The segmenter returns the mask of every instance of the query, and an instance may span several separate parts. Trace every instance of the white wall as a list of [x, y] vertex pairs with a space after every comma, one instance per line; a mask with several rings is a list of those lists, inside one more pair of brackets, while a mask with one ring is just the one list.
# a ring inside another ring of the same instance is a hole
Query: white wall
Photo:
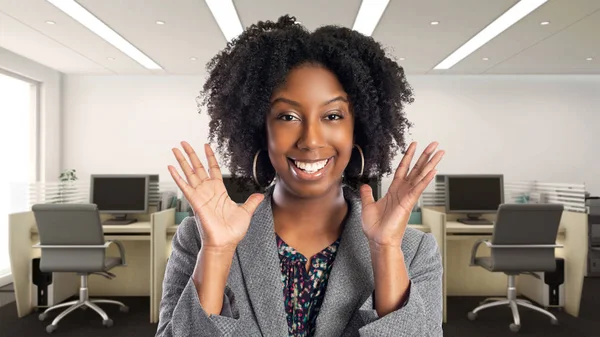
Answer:
[[[585, 182], [592, 193], [600, 195], [600, 157], [598, 153], [600, 138], [592, 136], [600, 125], [600, 76], [413, 76], [408, 79], [415, 90], [416, 102], [408, 108], [409, 117], [414, 123], [411, 139], [419, 141], [421, 150], [429, 141], [438, 140], [447, 153], [439, 168], [441, 173], [504, 173], [506, 180], [536, 180], [554, 182]], [[63, 168], [76, 168], [81, 178], [93, 173], [159, 173], [162, 181], [170, 179], [166, 166], [175, 162], [170, 149], [184, 139], [200, 150], [207, 139], [208, 116], [197, 113], [195, 99], [204, 82], [200, 76], [66, 76], [64, 88], [64, 133]], [[389, 185], [389, 180], [384, 180], [384, 189]]]
[[52, 181], [57, 181], [60, 172], [61, 154], [61, 89], [62, 73], [47, 67], [2, 48], [0, 48], [0, 70], [16, 74], [37, 82], [41, 83], [40, 112], [40, 135], [41, 139], [40, 158], [40, 166], [41, 180]]

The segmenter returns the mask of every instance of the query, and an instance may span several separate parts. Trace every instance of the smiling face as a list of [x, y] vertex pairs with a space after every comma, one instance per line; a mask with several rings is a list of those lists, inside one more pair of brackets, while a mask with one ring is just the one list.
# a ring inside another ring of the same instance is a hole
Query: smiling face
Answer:
[[271, 100], [271, 108], [267, 118], [268, 150], [270, 159], [279, 177], [278, 184], [282, 184], [286, 191], [300, 197], [317, 197], [323, 195], [340, 185], [342, 174], [349, 162], [352, 151], [354, 122], [347, 95], [334, 74], [323, 67], [312, 65], [304, 65], [290, 71], [283, 86], [273, 93]]

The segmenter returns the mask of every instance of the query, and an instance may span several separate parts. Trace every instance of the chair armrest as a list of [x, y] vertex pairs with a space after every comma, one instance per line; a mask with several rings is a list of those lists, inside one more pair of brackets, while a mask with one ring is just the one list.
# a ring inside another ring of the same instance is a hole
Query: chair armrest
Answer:
[[32, 248], [54, 249], [87, 249], [94, 248], [101, 249], [105, 249], [109, 246], [110, 242], [106, 242], [105, 244], [101, 245], [42, 245], [41, 246], [39, 242], [38, 243], [32, 246]]
[[476, 255], [478, 248], [481, 244], [485, 242], [487, 246], [490, 243], [486, 240], [484, 239], [480, 239], [476, 241], [472, 248], [470, 263], [470, 266], [475, 266], [475, 261]]
[[124, 266], [128, 265], [126, 264], [125, 255], [125, 250], [123, 245], [122, 242], [121, 242], [117, 240], [110, 240], [106, 242], [107, 247], [111, 244], [113, 243], [117, 245], [119, 250], [120, 256], [122, 261], [122, 265]]

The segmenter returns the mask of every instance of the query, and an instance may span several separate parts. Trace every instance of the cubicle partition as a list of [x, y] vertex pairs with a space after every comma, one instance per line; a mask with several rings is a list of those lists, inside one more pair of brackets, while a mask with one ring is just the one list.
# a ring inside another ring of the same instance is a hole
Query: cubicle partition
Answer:
[[[480, 239], [490, 239], [493, 232], [493, 225], [467, 225], [456, 221], [465, 214], [445, 214], [446, 193], [443, 179], [438, 179], [427, 188], [421, 199], [423, 226], [430, 228], [432, 233], [442, 228], [444, 233], [435, 237], [443, 237], [443, 243], [438, 239], [444, 266], [444, 321], [446, 321], [446, 296], [453, 296], [506, 296], [507, 277], [501, 273], [490, 273], [481, 268], [469, 266], [472, 248], [475, 242]], [[565, 259], [565, 303], [564, 308], [566, 312], [574, 316], [578, 316], [584, 277], [586, 276], [588, 230], [585, 202], [585, 184], [555, 183], [533, 181], [505, 181], [504, 186], [504, 203], [554, 203], [563, 205], [564, 209], [557, 237], [557, 243], [565, 247], [556, 250], [556, 256]], [[527, 296], [534, 292], [529, 288], [532, 282], [519, 282], [519, 279], [533, 276], [520, 276], [517, 281], [517, 290]], [[489, 255], [489, 248], [482, 244], [479, 251], [480, 255]], [[484, 214], [483, 217], [494, 222], [496, 214]]]
[[[105, 240], [120, 240], [125, 246], [127, 266], [110, 270], [117, 276], [112, 281], [98, 275], [90, 277], [88, 283], [90, 296], [146, 296], [150, 297], [149, 321], [155, 323], [158, 319], [153, 309], [160, 300], [154, 297], [158, 285], [154, 284], [156, 272], [154, 257], [154, 222], [174, 224], [175, 213], [173, 208], [160, 211], [156, 208], [163, 192], [177, 192], [176, 185], [170, 182], [166, 183], [150, 182], [149, 212], [129, 215], [138, 221], [127, 225], [103, 225]], [[32, 279], [33, 268], [32, 259], [40, 257], [40, 250], [32, 247], [38, 240], [37, 228], [31, 206], [38, 203], [89, 203], [90, 183], [85, 181], [57, 182], [25, 184], [12, 184], [11, 189], [11, 213], [9, 217], [9, 253], [15, 289], [15, 294], [18, 316], [22, 317], [32, 312], [37, 306]], [[53, 273], [52, 293], [49, 297], [53, 303], [58, 303], [78, 293], [79, 278], [73, 273]], [[107, 252], [108, 256], [118, 256], [117, 248], [111, 246]], [[158, 262], [158, 268], [164, 273], [164, 260]], [[110, 218], [110, 214], [100, 214], [102, 221]]]

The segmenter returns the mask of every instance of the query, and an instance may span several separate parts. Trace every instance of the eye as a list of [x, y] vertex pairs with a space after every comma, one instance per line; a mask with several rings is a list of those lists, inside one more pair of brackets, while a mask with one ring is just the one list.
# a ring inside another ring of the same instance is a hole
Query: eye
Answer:
[[293, 121], [298, 118], [290, 114], [282, 114], [278, 116], [277, 119], [284, 121]]
[[330, 113], [332, 114], [328, 114], [326, 117], [327, 120], [333, 121], [342, 119], [344, 117], [341, 114], [337, 113]]

